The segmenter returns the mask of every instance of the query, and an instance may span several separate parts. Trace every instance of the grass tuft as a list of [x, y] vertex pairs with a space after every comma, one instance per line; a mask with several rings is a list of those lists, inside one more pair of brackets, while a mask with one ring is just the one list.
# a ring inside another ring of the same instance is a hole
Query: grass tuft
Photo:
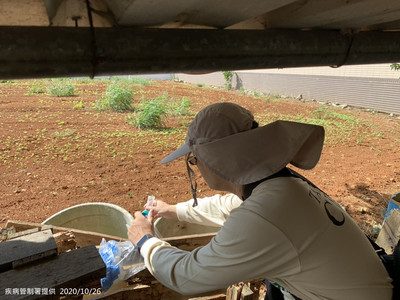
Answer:
[[108, 86], [105, 96], [103, 96], [97, 101], [95, 106], [97, 110], [103, 111], [104, 110], [110, 110], [118, 112], [132, 111], [133, 93], [132, 89], [123, 86], [117, 83], [113, 83]]
[[149, 101], [142, 104], [142, 107], [137, 110], [133, 115], [127, 117], [128, 121], [134, 126], [140, 129], [147, 129], [160, 128], [164, 127], [164, 123], [163, 118], [167, 114], [167, 110], [164, 103], [158, 99], [154, 99]]
[[48, 87], [48, 91], [51, 96], [60, 97], [71, 97], [75, 96], [75, 89], [73, 85], [69, 83], [65, 83], [61, 81], [54, 82], [54, 83]]

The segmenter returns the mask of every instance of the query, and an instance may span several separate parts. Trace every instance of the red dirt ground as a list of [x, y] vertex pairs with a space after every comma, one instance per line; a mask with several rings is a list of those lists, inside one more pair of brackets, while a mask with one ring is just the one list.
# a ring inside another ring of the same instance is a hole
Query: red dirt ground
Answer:
[[[345, 109], [309, 102], [304, 103], [299, 101], [277, 97], [257, 96], [207, 87], [201, 87], [180, 82], [155, 81], [150, 85], [135, 85], [134, 107], [142, 100], [163, 96], [175, 99], [187, 98], [191, 102], [190, 115], [170, 117], [166, 120], [167, 131], [147, 131], [137, 129], [128, 123], [126, 118], [129, 113], [101, 112], [94, 109], [94, 104], [105, 92], [108, 81], [73, 81], [76, 96], [56, 98], [44, 93], [31, 93], [32, 87], [50, 84], [44, 81], [17, 81], [0, 83], [0, 226], [4, 226], [8, 220], [40, 222], [64, 208], [80, 203], [101, 201], [116, 204], [130, 211], [141, 210], [149, 194], [172, 204], [190, 198], [190, 190], [183, 159], [163, 166], [159, 163], [161, 159], [183, 143], [187, 127], [197, 111], [209, 104], [222, 101], [235, 102], [251, 110], [262, 125], [277, 119], [324, 122], [327, 132], [327, 139], [320, 162], [315, 169], [301, 172], [343, 206], [365, 231], [382, 222], [382, 215], [392, 194], [400, 190], [400, 163], [399, 138], [400, 120], [395, 116], [362, 111], [357, 109]], [[199, 182], [199, 197], [214, 194], [200, 177]]]

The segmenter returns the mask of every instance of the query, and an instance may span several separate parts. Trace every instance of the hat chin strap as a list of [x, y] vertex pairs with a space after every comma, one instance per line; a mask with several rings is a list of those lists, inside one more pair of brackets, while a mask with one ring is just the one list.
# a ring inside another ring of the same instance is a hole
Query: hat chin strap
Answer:
[[195, 173], [191, 168], [189, 164], [188, 160], [190, 153], [185, 156], [185, 159], [188, 175], [191, 187], [191, 191], [193, 198], [194, 202], [193, 203], [193, 207], [195, 207], [198, 205], [197, 198], [197, 183]]

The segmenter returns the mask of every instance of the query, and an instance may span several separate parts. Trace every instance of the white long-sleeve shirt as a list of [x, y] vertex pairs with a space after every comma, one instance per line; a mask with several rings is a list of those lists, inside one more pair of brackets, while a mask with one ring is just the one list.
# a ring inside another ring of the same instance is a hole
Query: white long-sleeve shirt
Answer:
[[185, 221], [191, 223], [209, 226], [222, 227], [224, 223], [229, 216], [232, 210], [240, 206], [243, 202], [240, 198], [233, 194], [229, 194], [223, 195], [218, 194], [206, 198], [198, 199], [198, 205], [195, 207], [193, 207], [193, 199], [186, 202], [180, 203], [176, 205], [177, 216], [179, 221]]
[[391, 280], [383, 265], [365, 236], [348, 214], [327, 196], [301, 179], [293, 177], [278, 177], [263, 182], [254, 189], [250, 197], [243, 202], [233, 195], [209, 197], [200, 202], [198, 207], [193, 209], [190, 202], [177, 205], [178, 219], [208, 225], [222, 225], [221, 229], [209, 243], [190, 252], [178, 249], [155, 237], [145, 242], [141, 249], [141, 253], [149, 270], [160, 282], [179, 293], [191, 295], [219, 289], [241, 281], [263, 278], [273, 281], [301, 299], [372, 300], [390, 300], [392, 293]]

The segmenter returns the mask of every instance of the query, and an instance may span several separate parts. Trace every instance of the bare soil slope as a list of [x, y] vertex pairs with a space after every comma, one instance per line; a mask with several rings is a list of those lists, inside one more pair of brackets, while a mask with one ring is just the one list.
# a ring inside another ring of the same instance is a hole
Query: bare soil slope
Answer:
[[[346, 208], [362, 228], [368, 231], [371, 225], [382, 223], [382, 215], [392, 194], [400, 190], [400, 157], [399, 144], [400, 120], [396, 117], [353, 109], [328, 106], [311, 102], [305, 103], [277, 96], [273, 97], [249, 95], [236, 91], [229, 91], [191, 85], [180, 82], [156, 81], [147, 85], [133, 85], [135, 108], [143, 101], [160, 97], [175, 99], [178, 103], [184, 97], [191, 102], [190, 115], [169, 116], [165, 121], [167, 129], [159, 131], [140, 130], [130, 125], [126, 117], [132, 113], [100, 112], [93, 108], [96, 101], [104, 94], [109, 81], [73, 81], [76, 97], [53, 97], [46, 93], [34, 93], [32, 87], [40, 85], [48, 85], [47, 81], [17, 81], [0, 83], [0, 227], [9, 219], [24, 221], [41, 222], [58, 211], [79, 203], [100, 201], [117, 204], [131, 212], [141, 209], [149, 194], [172, 204], [190, 198], [190, 189], [183, 160], [164, 165], [160, 164], [161, 159], [183, 143], [187, 127], [197, 111], [209, 104], [222, 101], [235, 102], [251, 110], [262, 125], [277, 119], [283, 119], [316, 123], [325, 126], [327, 138], [321, 160], [315, 169], [301, 173], [307, 177]], [[199, 197], [214, 194], [200, 177], [199, 182]]]

